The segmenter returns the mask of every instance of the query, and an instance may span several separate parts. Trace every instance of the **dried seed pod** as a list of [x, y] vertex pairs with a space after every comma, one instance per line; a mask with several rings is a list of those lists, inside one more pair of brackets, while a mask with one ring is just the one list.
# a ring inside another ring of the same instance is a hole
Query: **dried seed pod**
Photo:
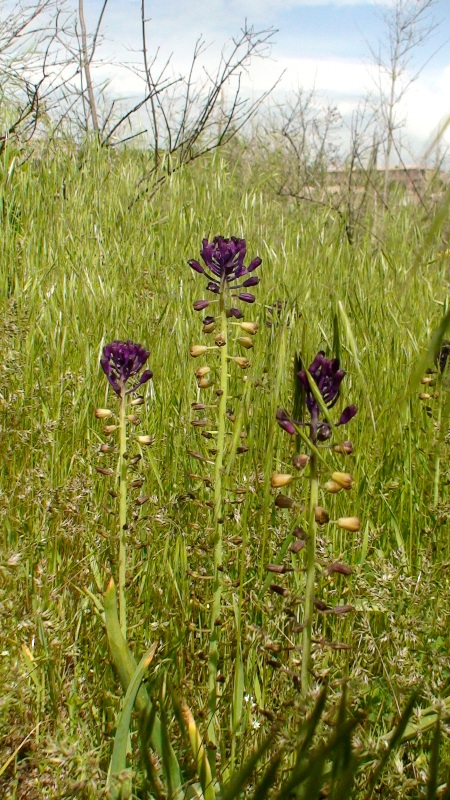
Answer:
[[247, 358], [243, 357], [234, 357], [233, 359], [236, 364], [242, 369], [246, 369], [250, 367], [250, 362]]
[[360, 520], [356, 517], [349, 517], [345, 518], [339, 518], [336, 523], [339, 527], [350, 532], [357, 532], [360, 530], [361, 526]]
[[270, 564], [266, 564], [265, 566], [265, 570], [272, 573], [277, 574], [285, 574], [288, 570], [286, 566], [287, 565]]
[[135, 425], [139, 424], [141, 420], [140, 419], [136, 414], [131, 414], [126, 416], [126, 420]]
[[348, 490], [352, 488], [354, 482], [351, 474], [342, 472], [333, 472], [332, 477], [331, 475], [331, 480], [343, 488], [343, 489]]
[[317, 506], [315, 509], [314, 513], [316, 524], [323, 525], [329, 522], [329, 515], [327, 511], [323, 507]]
[[226, 336], [224, 332], [220, 332], [215, 338], [215, 344], [219, 347], [223, 347], [226, 343]]
[[291, 483], [293, 476], [289, 474], [278, 473], [274, 473], [271, 477], [270, 481], [273, 488], [281, 488]]

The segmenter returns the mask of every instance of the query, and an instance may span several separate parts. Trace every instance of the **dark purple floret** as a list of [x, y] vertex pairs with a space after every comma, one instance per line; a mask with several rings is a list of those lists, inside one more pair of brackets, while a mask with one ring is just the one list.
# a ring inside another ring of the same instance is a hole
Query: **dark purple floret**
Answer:
[[[259, 257], [254, 258], [247, 267], [244, 262], [246, 254], [246, 240], [235, 237], [228, 239], [221, 236], [216, 236], [211, 243], [207, 239], [203, 240], [200, 254], [204, 262], [205, 268], [197, 260], [193, 259], [188, 262], [192, 269], [198, 273], [205, 275], [209, 280], [206, 289], [216, 294], [221, 294], [228, 285], [254, 271], [262, 262]], [[244, 282], [232, 288], [238, 289], [256, 286], [259, 282], [259, 278], [252, 276], [245, 278]], [[255, 299], [253, 295], [244, 292], [236, 296], [245, 302], [253, 303]]]
[[439, 369], [442, 374], [445, 370], [450, 354], [450, 341], [444, 340], [442, 344], [440, 349], [436, 355], [435, 362]]
[[[117, 394], [121, 394], [128, 380], [139, 373], [148, 359], [149, 352], [140, 345], [128, 340], [127, 342], [115, 341], [105, 346], [100, 363], [103, 370], [112, 388]], [[141, 375], [137, 383], [131, 388], [126, 391], [126, 395], [132, 393], [149, 380], [151, 379], [153, 374], [151, 370], [145, 370]]]
[[[341, 384], [346, 373], [340, 368], [339, 359], [326, 359], [324, 352], [320, 351], [315, 358], [307, 371], [302, 369], [296, 373], [304, 395], [305, 402], [311, 418], [309, 425], [313, 441], [325, 442], [332, 437], [332, 428], [328, 421], [321, 419], [322, 409], [316, 397], [319, 392], [326, 407], [330, 409], [334, 406], [339, 397]], [[291, 418], [283, 409], [279, 409], [276, 415], [277, 421], [281, 428], [291, 435], [295, 435], [299, 427], [306, 424]], [[335, 426], [346, 425], [356, 414], [358, 408], [354, 405], [348, 405], [342, 413]], [[311, 387], [311, 378], [314, 382], [317, 390], [315, 395]]]

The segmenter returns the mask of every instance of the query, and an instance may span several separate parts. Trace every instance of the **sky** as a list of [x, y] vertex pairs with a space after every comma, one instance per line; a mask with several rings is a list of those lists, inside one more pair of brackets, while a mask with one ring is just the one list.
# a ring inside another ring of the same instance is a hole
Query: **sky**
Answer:
[[[187, 74], [196, 40], [202, 36], [207, 45], [201, 62], [207, 70], [214, 70], [224, 45], [239, 34], [245, 22], [257, 29], [276, 28], [267, 58], [256, 60], [243, 78], [243, 86], [252, 98], [271, 87], [278, 76], [282, 77], [272, 96], [272, 102], [279, 104], [290, 100], [298, 89], [315, 90], [319, 103], [334, 105], [346, 120], [364, 97], [376, 94], [381, 74], [375, 64], [375, 54], [384, 52], [387, 40], [386, 16], [390, 15], [397, 1], [417, 6], [422, 0], [257, 0], [146, 0], [148, 49], [152, 56], [158, 48], [158, 63], [163, 64], [171, 56], [170, 68], [174, 74]], [[399, 111], [405, 121], [404, 136], [410, 141], [418, 159], [425, 154], [441, 123], [450, 116], [450, 0], [435, 0], [423, 23], [426, 29], [435, 26], [422, 46], [412, 50], [406, 78], [416, 78], [409, 87]], [[109, 61], [128, 62], [131, 66], [140, 60], [141, 36], [141, 0], [109, 0], [102, 27], [103, 39], [99, 53], [105, 63], [97, 69], [97, 78], [111, 80], [110, 94], [133, 96], [142, 92], [142, 84], [133, 69], [112, 68]], [[93, 31], [103, 0], [85, 0], [85, 12], [88, 28]], [[445, 142], [450, 145], [450, 129], [446, 129]]]

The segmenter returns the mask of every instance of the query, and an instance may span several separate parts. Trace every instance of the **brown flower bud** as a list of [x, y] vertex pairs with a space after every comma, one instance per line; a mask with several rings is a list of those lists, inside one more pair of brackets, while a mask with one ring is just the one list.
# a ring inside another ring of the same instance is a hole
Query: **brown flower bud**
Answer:
[[349, 565], [339, 562], [335, 562], [326, 567], [324, 571], [324, 575], [330, 575], [335, 573], [340, 574], [347, 576], [352, 574], [353, 570]]
[[281, 488], [291, 483], [293, 476], [289, 474], [278, 473], [274, 473], [271, 477], [270, 481], [273, 488]]
[[191, 425], [195, 427], [205, 427], [209, 424], [207, 419], [195, 419], [191, 421]]
[[306, 543], [305, 540], [299, 539], [296, 540], [289, 545], [289, 551], [295, 554], [299, 552], [304, 548]]
[[214, 385], [214, 381], [213, 381], [206, 377], [205, 377], [198, 379], [197, 385], [199, 389], [205, 389], [209, 388]]
[[136, 425], [139, 424], [140, 420], [140, 418], [135, 414], [129, 414], [131, 415], [127, 415], [126, 418], [129, 422]]
[[309, 462], [309, 456], [305, 454], [297, 454], [293, 459], [293, 465], [296, 469], [300, 470], [305, 468]]
[[190, 348], [190, 355], [195, 358], [200, 356], [207, 352], [209, 348], [207, 346], [201, 345], [192, 345]]
[[360, 520], [356, 517], [348, 517], [346, 518], [340, 518], [335, 522], [339, 527], [350, 532], [359, 532], [361, 525]]
[[246, 349], [251, 349], [253, 346], [253, 342], [251, 338], [249, 337], [239, 337], [238, 336], [237, 341], [240, 345]]
[[209, 366], [203, 366], [196, 369], [195, 374], [197, 378], [201, 378], [205, 376], [211, 371]]
[[278, 494], [275, 500], [275, 506], [279, 508], [286, 509], [290, 509], [294, 506], [295, 502], [293, 498], [288, 497], [282, 494]]
[[223, 347], [226, 343], [226, 335], [224, 332], [220, 332], [215, 338], [215, 344], [219, 347]]
[[215, 327], [215, 322], [213, 321], [214, 322], [209, 322], [205, 324], [203, 324], [203, 328], [202, 329], [204, 333], [211, 333], [214, 331]]
[[352, 488], [354, 482], [352, 477], [349, 473], [339, 472], [334, 472], [331, 477], [332, 482], [336, 483], [344, 489], [348, 490]]
[[242, 369], [246, 369], [250, 367], [250, 362], [247, 358], [243, 357], [234, 357], [233, 359], [236, 364]]
[[97, 467], [96, 470], [99, 474], [106, 476], [112, 475], [114, 472], [115, 471], [111, 468], [105, 468]]
[[98, 419], [105, 419], [110, 417], [114, 414], [111, 410], [102, 408], [97, 408], [94, 413], [95, 413], [95, 417]]
[[105, 453], [111, 452], [113, 448], [109, 445], [105, 443], [100, 446], [100, 452]]
[[327, 511], [322, 507], [318, 506], [316, 506], [314, 513], [315, 517], [315, 521], [320, 525], [323, 525], [329, 522], [329, 515]]

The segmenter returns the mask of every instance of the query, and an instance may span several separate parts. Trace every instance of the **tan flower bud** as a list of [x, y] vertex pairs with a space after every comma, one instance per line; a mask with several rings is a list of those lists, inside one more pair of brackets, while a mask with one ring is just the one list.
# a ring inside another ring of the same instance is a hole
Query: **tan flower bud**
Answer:
[[100, 446], [100, 452], [104, 453], [108, 453], [112, 451], [113, 448], [109, 445], [105, 443]]
[[136, 439], [139, 444], [148, 446], [153, 444], [155, 440], [155, 436], [153, 435], [140, 435], [135, 437], [137, 438]]
[[257, 323], [249, 322], [245, 322], [245, 321], [240, 323], [240, 328], [251, 335], [255, 335], [257, 333], [258, 329], [258, 325]]
[[117, 428], [117, 426], [115, 425], [107, 425], [106, 427], [105, 425], [104, 432], [106, 436], [111, 435]]
[[331, 480], [339, 485], [344, 489], [348, 490], [352, 488], [354, 482], [352, 477], [349, 473], [339, 472], [334, 472], [331, 477]]
[[237, 341], [240, 345], [246, 349], [251, 349], [253, 346], [253, 340], [249, 337], [239, 337], [238, 336]]
[[197, 384], [199, 389], [206, 389], [214, 385], [214, 382], [208, 378], [207, 377], [203, 377], [198, 380]]
[[126, 418], [129, 422], [136, 425], [137, 424], [140, 422], [140, 418], [135, 414], [129, 414], [131, 415], [127, 415]]
[[360, 520], [356, 517], [348, 517], [346, 518], [340, 518], [335, 522], [339, 527], [350, 532], [359, 532], [361, 525]]
[[436, 382], [437, 381], [429, 376], [426, 376], [421, 379], [421, 383], [424, 384], [431, 386], [434, 386]]
[[110, 417], [114, 414], [111, 410], [102, 408], [97, 408], [94, 413], [95, 413], [95, 417], [98, 419], [105, 419]]
[[192, 345], [190, 348], [190, 355], [195, 358], [200, 356], [204, 354], [209, 349], [207, 346], [201, 345]]
[[307, 465], [309, 462], [309, 456], [305, 454], [297, 454], [293, 459], [293, 466], [297, 469], [304, 469]]
[[351, 454], [353, 451], [353, 446], [351, 442], [349, 441], [344, 441], [344, 442], [337, 444], [333, 447], [334, 451], [340, 453], [347, 455]]
[[337, 493], [343, 490], [343, 487], [339, 484], [337, 483], [333, 480], [329, 480], [329, 481], [325, 483], [324, 487], [326, 491], [333, 494], [333, 493]]
[[293, 476], [289, 474], [278, 473], [274, 473], [271, 477], [270, 481], [273, 488], [281, 488], [291, 483]]
[[431, 395], [428, 393], [419, 393], [419, 399], [423, 400], [427, 400], [431, 399]]
[[203, 366], [196, 369], [195, 374], [197, 378], [201, 378], [205, 376], [211, 371], [209, 366]]
[[136, 396], [138, 397], [133, 398], [130, 403], [131, 406], [139, 406], [144, 404], [146, 402], [145, 401], [144, 397], [140, 396]]
[[323, 507], [317, 506], [314, 512], [315, 520], [319, 525], [323, 525], [329, 522], [329, 515], [328, 513]]
[[220, 332], [215, 338], [215, 344], [219, 347], [223, 347], [226, 343], [226, 335], [224, 332]]

